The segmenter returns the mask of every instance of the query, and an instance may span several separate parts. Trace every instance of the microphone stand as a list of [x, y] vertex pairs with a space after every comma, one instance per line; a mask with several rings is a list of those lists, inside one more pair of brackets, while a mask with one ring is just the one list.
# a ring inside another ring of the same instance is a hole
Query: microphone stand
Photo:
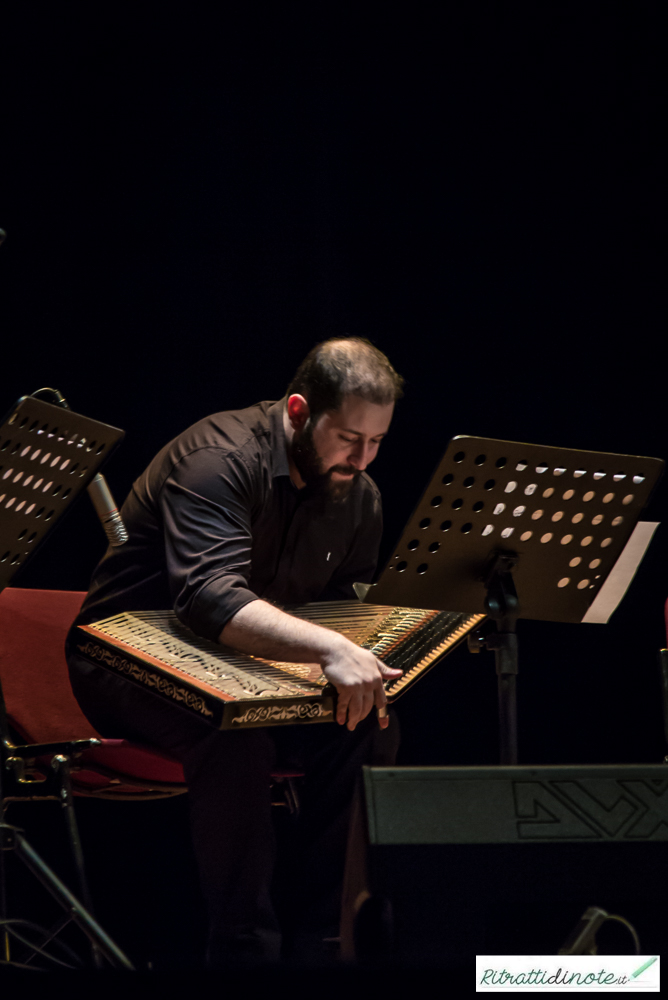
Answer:
[[[85, 453], [88, 466], [83, 471], [92, 476], [122, 436], [122, 431], [70, 411], [67, 431], [54, 425], [55, 406], [31, 397], [22, 397], [0, 426], [8, 447], [12, 443], [12, 463], [17, 474], [12, 481], [13, 495], [0, 512], [0, 535], [5, 545], [11, 545], [0, 567], [0, 590], [7, 585], [18, 568], [25, 563], [85, 486], [80, 474], [65, 490], [60, 484], [51, 495], [53, 507], [45, 518], [46, 504], [33, 513], [36, 506], [29, 484], [35, 467], [28, 464], [44, 451], [41, 462], [51, 458], [51, 468], [58, 462], [61, 473], [70, 466], [70, 476], [78, 467], [76, 459]], [[75, 896], [29, 844], [20, 829], [0, 820], [0, 965], [10, 963], [10, 937], [12, 921], [8, 921], [4, 853], [11, 849], [63, 908], [65, 914], [48, 936], [49, 941], [72, 920], [93, 944], [93, 962], [100, 969], [104, 957], [114, 968], [132, 970], [133, 965], [95, 920], [91, 912], [81, 850], [72, 809], [72, 795], [69, 774], [69, 758], [98, 742], [90, 740], [16, 746], [11, 739], [2, 688], [0, 684], [0, 811], [8, 799], [30, 798], [34, 783], [25, 776], [25, 760], [48, 756], [51, 760], [50, 774], [39, 790], [59, 799], [66, 812], [76, 871], [83, 903]], [[17, 535], [16, 514], [25, 507], [22, 517], [25, 529]], [[27, 943], [32, 949], [30, 959], [43, 950], [43, 946]], [[61, 453], [52, 459], [49, 446]]]

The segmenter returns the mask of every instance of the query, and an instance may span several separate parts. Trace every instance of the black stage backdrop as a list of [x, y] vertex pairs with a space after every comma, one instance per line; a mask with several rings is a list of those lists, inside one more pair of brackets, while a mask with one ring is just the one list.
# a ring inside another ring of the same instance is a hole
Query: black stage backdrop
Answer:
[[[75, 410], [126, 429], [127, 438], [104, 472], [119, 502], [153, 454], [176, 433], [209, 412], [281, 397], [301, 357], [321, 338], [347, 333], [371, 338], [406, 378], [406, 393], [372, 472], [383, 492], [386, 521], [386, 558], [451, 435], [461, 433], [666, 457], [664, 283], [658, 243], [665, 230], [661, 52], [658, 4], [467, 4], [382, 14], [377, 22], [352, 9], [263, 7], [241, 21], [159, 17], [112, 10], [86, 23], [64, 12], [5, 26], [2, 41], [1, 224], [9, 234], [0, 253], [2, 408], [44, 384], [60, 388]], [[661, 527], [623, 604], [607, 627], [520, 623], [520, 755], [523, 762], [657, 762], [664, 754], [656, 652], [662, 644], [668, 543]], [[496, 687], [493, 658], [459, 652], [400, 702], [404, 763], [484, 763], [496, 760]], [[20, 586], [84, 590], [105, 545], [102, 532], [85, 497], [16, 582]], [[663, 483], [644, 517], [662, 521], [667, 493]], [[133, 806], [132, 823], [150, 823], [150, 807]]]

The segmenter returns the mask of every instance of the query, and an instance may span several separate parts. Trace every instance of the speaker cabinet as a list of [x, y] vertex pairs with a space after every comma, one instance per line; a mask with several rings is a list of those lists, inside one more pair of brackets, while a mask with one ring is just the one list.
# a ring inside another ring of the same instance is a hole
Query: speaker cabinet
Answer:
[[[596, 766], [464, 768], [366, 768], [353, 807], [344, 882], [341, 932], [343, 957], [349, 961], [461, 966], [478, 954], [555, 954], [587, 908], [594, 905], [624, 917], [636, 927], [644, 953], [668, 944], [666, 896], [668, 881], [668, 766]], [[624, 927], [618, 924], [612, 951], [633, 953], [633, 941]]]

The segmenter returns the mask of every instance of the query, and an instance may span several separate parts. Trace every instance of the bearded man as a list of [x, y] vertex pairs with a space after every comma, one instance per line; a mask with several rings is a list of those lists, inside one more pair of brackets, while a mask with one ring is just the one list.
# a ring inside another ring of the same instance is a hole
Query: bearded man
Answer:
[[[94, 573], [91, 588], [75, 625], [93, 622], [123, 611], [173, 608], [180, 621], [198, 635], [252, 655], [291, 662], [318, 663], [337, 691], [337, 724], [220, 731], [128, 681], [80, 658], [71, 639], [67, 651], [72, 687], [83, 711], [100, 734], [147, 743], [182, 761], [188, 789], [193, 842], [210, 919], [209, 965], [275, 960], [301, 941], [301, 955], [336, 929], [349, 807], [355, 782], [362, 764], [391, 765], [396, 758], [397, 724], [387, 713], [383, 681], [400, 675], [339, 634], [286, 614], [279, 605], [354, 598], [354, 582], [370, 582], [375, 571], [382, 526], [380, 494], [365, 470], [387, 432], [403, 382], [384, 355], [365, 339], [339, 337], [316, 346], [301, 364], [283, 400], [216, 414], [198, 422], [163, 448], [134, 485], [121, 511], [130, 539], [121, 547], [110, 547]], [[278, 763], [295, 765], [306, 772], [290, 905], [292, 945], [284, 939], [271, 890], [275, 853], [270, 801], [270, 775]]]

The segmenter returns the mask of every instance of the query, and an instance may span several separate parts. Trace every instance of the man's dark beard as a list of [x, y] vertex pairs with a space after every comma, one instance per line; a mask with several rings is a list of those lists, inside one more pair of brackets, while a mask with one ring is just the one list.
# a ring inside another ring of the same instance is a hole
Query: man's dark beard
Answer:
[[[360, 471], [351, 466], [337, 465], [324, 472], [313, 441], [312, 426], [309, 418], [302, 432], [293, 439], [290, 448], [290, 454], [299, 473], [305, 484], [311, 491], [335, 502], [340, 502], [346, 499], [360, 475]], [[333, 482], [331, 474], [335, 472], [351, 475], [351, 479]]]

